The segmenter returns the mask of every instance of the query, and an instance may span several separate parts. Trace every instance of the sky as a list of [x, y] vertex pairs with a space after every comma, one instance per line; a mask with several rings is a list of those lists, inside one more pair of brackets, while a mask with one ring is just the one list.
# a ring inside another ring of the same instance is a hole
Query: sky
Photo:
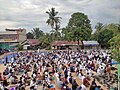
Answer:
[[61, 24], [61, 28], [65, 27], [67, 24], [72, 14], [76, 12], [81, 12], [86, 14], [91, 21], [93, 31], [95, 26], [98, 22], [104, 23], [102, 24], [117, 23], [120, 21], [120, 0], [0, 0], [0, 31], [3, 31], [7, 28], [25, 28], [27, 31], [28, 32], [32, 30], [32, 28], [39, 27], [42, 31], [47, 32], [48, 32], [52, 29], [46, 23], [47, 18], [48, 20], [48, 14], [46, 14], [46, 11], [51, 8], [55, 8], [58, 13], [59, 11], [58, 16], [62, 17]]

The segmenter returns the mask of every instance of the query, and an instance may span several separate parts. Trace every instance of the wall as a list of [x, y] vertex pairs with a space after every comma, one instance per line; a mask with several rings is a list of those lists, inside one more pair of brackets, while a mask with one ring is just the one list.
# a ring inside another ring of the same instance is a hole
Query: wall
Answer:
[[0, 48], [5, 49], [11, 48], [10, 47], [8, 43], [7, 43], [0, 43]]
[[17, 32], [19, 36], [18, 37], [18, 42], [21, 43], [27, 39], [26, 36], [26, 30], [24, 29], [25, 30], [18, 32], [20, 31]]
[[17, 35], [18, 34], [8, 34], [4, 35], [0, 35], [0, 41], [1, 43], [4, 42], [2, 43], [9, 42], [18, 42]]

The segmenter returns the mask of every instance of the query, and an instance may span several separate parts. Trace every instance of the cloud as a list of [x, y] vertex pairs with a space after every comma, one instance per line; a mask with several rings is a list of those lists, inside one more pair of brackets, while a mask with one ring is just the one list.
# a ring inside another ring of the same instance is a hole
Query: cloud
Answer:
[[88, 15], [88, 16], [91, 21], [91, 22], [93, 29], [97, 22], [101, 22], [105, 24], [108, 23], [117, 23], [120, 19], [120, 5], [119, 0], [0, 0], [1, 4], [0, 2], [0, 32], [2, 29], [2, 31], [6, 28], [17, 28], [21, 27], [22, 28], [26, 28], [28, 32], [29, 31], [33, 28], [36, 27], [38, 27], [45, 32], [49, 32], [51, 29], [49, 28], [51, 27], [46, 24], [46, 20], [48, 19], [48, 15], [45, 12], [49, 9], [53, 7], [59, 12], [58, 16], [62, 17], [61, 23], [61, 27], [65, 27], [67, 24], [69, 19], [73, 13], [78, 12], [83, 12]]

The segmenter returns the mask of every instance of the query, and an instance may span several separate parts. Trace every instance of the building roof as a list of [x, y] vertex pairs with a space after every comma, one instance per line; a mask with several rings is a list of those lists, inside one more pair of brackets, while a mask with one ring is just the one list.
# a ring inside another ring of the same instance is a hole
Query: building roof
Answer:
[[7, 29], [7, 28], [4, 30], [9, 31], [21, 31], [21, 32], [26, 29], [21, 28], [15, 29]]
[[27, 43], [32, 46], [34, 46], [40, 44], [40, 41], [37, 39], [27, 39]]
[[[78, 45], [78, 41], [54, 41], [53, 43], [52, 41], [52, 46], [59, 46], [72, 45]], [[79, 41], [79, 45], [82, 45], [81, 41]]]
[[86, 46], [96, 46], [100, 44], [96, 41], [83, 41], [83, 45]]
[[17, 34], [17, 32], [13, 31], [0, 31], [0, 35], [6, 35]]

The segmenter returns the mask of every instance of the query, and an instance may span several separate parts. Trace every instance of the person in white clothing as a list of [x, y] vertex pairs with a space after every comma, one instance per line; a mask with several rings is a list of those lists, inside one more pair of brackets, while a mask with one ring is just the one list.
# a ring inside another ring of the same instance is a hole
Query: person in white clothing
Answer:
[[79, 88], [78, 90], [87, 90], [87, 88], [83, 83]]
[[11, 63], [15, 62], [14, 61], [14, 57], [11, 57]]
[[84, 74], [82, 77], [82, 83], [85, 77]]

